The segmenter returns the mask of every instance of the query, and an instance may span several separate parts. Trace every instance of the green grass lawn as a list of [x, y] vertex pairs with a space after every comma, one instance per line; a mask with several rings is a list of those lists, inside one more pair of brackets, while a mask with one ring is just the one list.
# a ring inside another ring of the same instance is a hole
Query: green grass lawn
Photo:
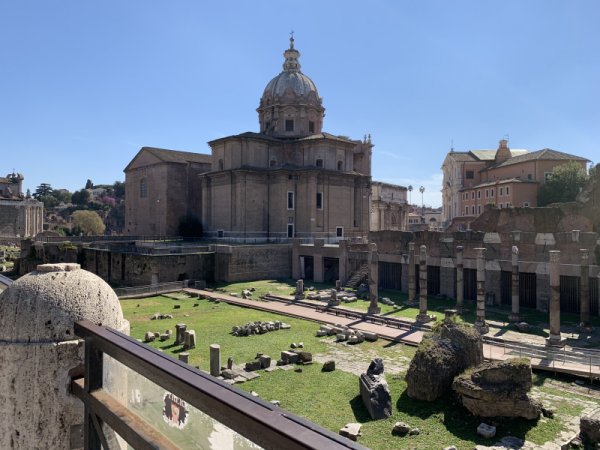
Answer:
[[[260, 378], [235, 386], [247, 391], [255, 391], [265, 400], [279, 400], [283, 408], [308, 419], [336, 433], [348, 422], [361, 422], [363, 427], [359, 443], [374, 449], [406, 448], [423, 449], [439, 449], [454, 444], [460, 449], [471, 449], [476, 444], [492, 445], [496, 440], [486, 440], [476, 435], [476, 429], [481, 421], [471, 416], [454, 398], [451, 393], [436, 402], [419, 402], [408, 398], [403, 374], [386, 373], [393, 400], [393, 416], [384, 420], [371, 421], [360, 397], [357, 375], [340, 370], [328, 373], [321, 372], [321, 363], [302, 366], [302, 372], [288, 371], [260, 372]], [[125, 300], [121, 302], [125, 316], [131, 322], [131, 336], [142, 339], [146, 331], [175, 330], [175, 323], [185, 323], [197, 333], [197, 348], [190, 351], [190, 363], [205, 370], [209, 369], [209, 345], [215, 343], [221, 344], [222, 365], [230, 355], [236, 364], [252, 360], [258, 352], [268, 354], [277, 360], [280, 351], [288, 349], [291, 342], [303, 342], [305, 350], [315, 354], [326, 353], [337, 345], [331, 339], [315, 338], [316, 323], [226, 304], [194, 299], [172, 299], [162, 296], [144, 299]], [[563, 387], [568, 385], [536, 374], [534, 382], [536, 392], [554, 397], [555, 419], [542, 419], [538, 421], [510, 420], [497, 420], [498, 436], [513, 435], [540, 444], [553, 439], [563, 430], [567, 419], [580, 413], [585, 395], [568, 393]], [[381, 340], [375, 343], [366, 343], [346, 349], [358, 358], [364, 357], [365, 370], [373, 354], [392, 359], [409, 358], [414, 354], [414, 348]], [[293, 328], [249, 337], [234, 337], [229, 334], [231, 327], [255, 320], [281, 320], [290, 324]], [[391, 431], [396, 421], [402, 421], [420, 429], [420, 435], [402, 437], [393, 435]], [[149, 344], [176, 357], [183, 348], [174, 345], [172, 340], [165, 342], [154, 342]], [[173, 319], [151, 321], [148, 317], [157, 312], [173, 314]], [[181, 305], [179, 309], [174, 309], [175, 304]]]

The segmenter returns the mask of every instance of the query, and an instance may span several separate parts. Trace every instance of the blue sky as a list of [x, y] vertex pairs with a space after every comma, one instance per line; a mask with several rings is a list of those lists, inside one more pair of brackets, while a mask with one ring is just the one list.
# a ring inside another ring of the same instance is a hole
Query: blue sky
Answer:
[[259, 129], [256, 108], [266, 83], [280, 72], [290, 32], [293, 28], [303, 72], [314, 80], [326, 108], [324, 130], [358, 139], [370, 132], [373, 140], [373, 179], [405, 185], [425, 186], [425, 204], [440, 206], [441, 164], [453, 140], [455, 150], [497, 147], [498, 140], [508, 133], [511, 147], [536, 150], [548, 147], [600, 162], [600, 4], [597, 0], [410, 1], [236, 1], [222, 2], [133, 0], [73, 1], [21, 1], [0, 2], [0, 174], [15, 170], [24, 174], [26, 187], [33, 189], [42, 182], [72, 190], [81, 189], [88, 178], [99, 184], [124, 179], [123, 169], [142, 145], [208, 153], [207, 140]]

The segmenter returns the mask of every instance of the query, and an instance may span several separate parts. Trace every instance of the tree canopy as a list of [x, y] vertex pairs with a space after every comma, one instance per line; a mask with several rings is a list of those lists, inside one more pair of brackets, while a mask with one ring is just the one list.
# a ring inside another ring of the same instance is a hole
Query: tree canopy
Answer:
[[559, 203], [575, 201], [576, 197], [585, 184], [587, 179], [585, 169], [579, 164], [573, 161], [555, 167], [550, 177], [538, 190], [538, 206], [546, 206], [552, 203]]
[[78, 210], [73, 212], [72, 217], [73, 223], [76, 229], [80, 232], [86, 235], [99, 235], [103, 234], [105, 229], [105, 225], [102, 220], [100, 216], [94, 211], [84, 210]]
[[90, 202], [91, 196], [90, 192], [84, 189], [80, 189], [82, 190], [77, 191], [72, 194], [72, 202], [77, 205], [85, 205]]

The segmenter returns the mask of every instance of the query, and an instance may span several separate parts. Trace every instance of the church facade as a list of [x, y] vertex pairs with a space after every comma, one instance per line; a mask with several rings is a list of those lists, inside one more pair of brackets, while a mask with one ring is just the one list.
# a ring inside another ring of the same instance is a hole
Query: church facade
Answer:
[[[196, 214], [201, 222], [205, 236], [265, 240], [299, 237], [336, 238], [368, 235], [370, 219], [371, 160], [372, 144], [369, 136], [357, 141], [323, 132], [324, 107], [314, 82], [300, 70], [299, 54], [291, 37], [289, 47], [284, 53], [283, 71], [267, 84], [257, 109], [260, 128], [258, 132], [247, 132], [210, 141], [211, 154], [201, 156], [212, 163], [185, 177], [186, 186], [180, 186], [182, 202], [170, 202], [178, 207], [172, 211], [158, 196], [171, 192], [171, 198], [177, 197], [172, 189], [140, 184], [144, 180], [165, 184], [168, 177], [152, 175], [170, 162], [144, 157], [142, 149], [126, 169], [126, 229], [129, 234], [145, 234], [159, 229], [150, 222], [161, 221], [165, 235], [177, 234], [176, 223], [185, 211]], [[149, 205], [144, 211], [143, 204]]]

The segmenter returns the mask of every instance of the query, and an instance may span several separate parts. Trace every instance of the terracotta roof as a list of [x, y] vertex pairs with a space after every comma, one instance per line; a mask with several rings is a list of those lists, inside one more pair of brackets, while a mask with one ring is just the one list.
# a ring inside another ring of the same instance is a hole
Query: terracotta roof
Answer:
[[453, 152], [449, 152], [447, 156], [451, 157], [455, 160], [460, 162], [469, 161], [474, 161], [476, 160], [473, 155], [472, 155], [468, 152], [459, 152], [451, 151]]
[[546, 148], [541, 150], [513, 157], [497, 165], [489, 167], [491, 168], [502, 167], [523, 162], [537, 160], [557, 160], [568, 161], [572, 160], [577, 161], [590, 161], [585, 158]]

